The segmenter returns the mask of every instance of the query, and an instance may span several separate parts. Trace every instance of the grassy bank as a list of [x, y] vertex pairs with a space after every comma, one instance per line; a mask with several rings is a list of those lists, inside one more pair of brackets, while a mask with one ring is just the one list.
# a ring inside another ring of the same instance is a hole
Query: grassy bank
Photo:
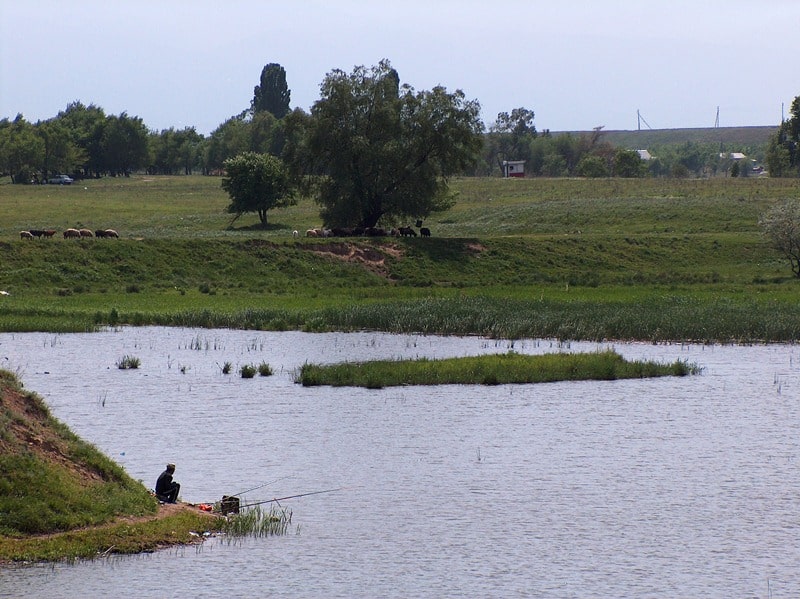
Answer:
[[190, 531], [215, 527], [205, 516], [177, 513], [167, 518], [155, 518], [159, 503], [141, 483], [133, 480], [115, 463], [70, 431], [64, 424], [53, 418], [41, 398], [24, 390], [15, 376], [7, 371], [0, 371], [0, 561], [19, 560], [33, 561], [96, 556], [100, 553], [123, 553], [141, 551], [163, 545], [193, 541]]
[[433, 360], [428, 359], [408, 360], [386, 360], [326, 365], [303, 364], [294, 381], [306, 386], [354, 386], [372, 388], [407, 385], [479, 384], [486, 385], [536, 383], [583, 380], [607, 380], [669, 376], [682, 376], [698, 373], [697, 367], [680, 361], [669, 364], [661, 364], [650, 361], [627, 361], [613, 350], [593, 353], [559, 353], [540, 355], [525, 355], [512, 352], [504, 354]]
[[66, 561], [78, 559], [88, 559], [115, 554], [132, 554], [151, 551], [161, 548], [197, 542], [200, 532], [219, 529], [223, 521], [187, 508], [168, 516], [139, 521], [122, 521], [112, 525], [100, 526], [41, 536], [6, 537], [0, 535], [0, 561], [17, 562]]
[[[0, 291], [0, 331], [84, 331], [100, 326], [153, 324], [311, 331], [367, 329], [409, 332], [601, 339], [783, 341], [797, 339], [798, 285], [784, 260], [761, 238], [757, 216], [779, 199], [800, 196], [800, 181], [784, 179], [640, 180], [461, 179], [453, 183], [459, 199], [453, 208], [426, 221], [434, 236], [428, 239], [293, 239], [290, 231], [319, 226], [316, 206], [306, 198], [291, 208], [271, 213], [269, 227], [261, 228], [252, 214], [231, 223], [217, 177], [133, 177], [84, 182], [69, 187], [0, 185]], [[112, 227], [120, 231], [120, 240], [19, 240], [20, 228]]]

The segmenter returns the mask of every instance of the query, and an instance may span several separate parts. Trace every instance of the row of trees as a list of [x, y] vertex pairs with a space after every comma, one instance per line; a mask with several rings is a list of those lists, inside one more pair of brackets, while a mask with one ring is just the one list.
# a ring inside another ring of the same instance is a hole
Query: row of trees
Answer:
[[82, 177], [118, 176], [144, 170], [151, 174], [210, 173], [221, 170], [226, 159], [246, 151], [263, 152], [279, 155], [283, 147], [282, 120], [289, 112], [290, 93], [286, 84], [285, 71], [278, 64], [269, 64], [262, 70], [261, 83], [255, 87], [251, 108], [225, 121], [208, 138], [201, 135], [192, 127], [177, 129], [171, 128], [157, 132], [148, 130], [141, 118], [127, 115], [108, 115], [98, 106], [73, 102], [51, 119], [31, 124], [20, 114], [14, 120], [0, 119], [0, 176], [11, 176], [13, 182], [26, 183], [44, 180], [57, 173], [66, 173]]

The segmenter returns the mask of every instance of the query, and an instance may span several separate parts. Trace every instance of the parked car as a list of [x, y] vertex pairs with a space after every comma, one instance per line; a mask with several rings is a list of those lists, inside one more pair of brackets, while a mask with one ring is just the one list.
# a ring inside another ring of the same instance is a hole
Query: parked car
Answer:
[[53, 177], [48, 180], [48, 184], [53, 184], [68, 185], [73, 183], [73, 179], [66, 175], [60, 174]]

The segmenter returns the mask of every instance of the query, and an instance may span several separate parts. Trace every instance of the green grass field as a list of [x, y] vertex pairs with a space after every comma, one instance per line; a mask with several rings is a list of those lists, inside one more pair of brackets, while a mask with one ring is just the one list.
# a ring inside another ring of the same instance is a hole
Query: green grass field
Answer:
[[[154, 324], [312, 330], [351, 329], [574, 338], [745, 340], [795, 340], [798, 336], [798, 285], [785, 260], [768, 245], [758, 228], [758, 216], [776, 201], [800, 196], [800, 181], [794, 179], [624, 180], [459, 178], [451, 183], [458, 202], [448, 211], [426, 219], [432, 238], [316, 240], [302, 238], [305, 229], [320, 226], [317, 206], [309, 199], [269, 214], [269, 225], [263, 229], [253, 213], [232, 222], [218, 177], [133, 177], [79, 182], [71, 186], [18, 186], [0, 182], [0, 290], [9, 293], [0, 297], [0, 330], [88, 330], [108, 324]], [[115, 228], [121, 239], [64, 240], [59, 232], [68, 227]], [[57, 228], [54, 239], [20, 240], [19, 230]]]

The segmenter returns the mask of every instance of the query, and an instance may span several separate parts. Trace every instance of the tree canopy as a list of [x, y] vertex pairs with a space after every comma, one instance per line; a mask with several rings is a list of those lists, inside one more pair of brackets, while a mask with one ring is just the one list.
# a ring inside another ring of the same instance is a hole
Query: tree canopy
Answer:
[[[407, 218], [423, 218], [435, 211], [446, 209], [452, 202], [447, 184], [448, 178], [473, 165], [483, 144], [479, 102], [467, 99], [460, 90], [450, 93], [443, 87], [418, 92], [408, 85], [401, 86], [397, 73], [386, 60], [370, 68], [358, 66], [349, 74], [339, 70], [330, 71], [321, 85], [321, 97], [313, 106], [307, 119], [290, 119], [290, 128], [287, 132], [287, 156], [296, 171], [318, 174], [317, 199], [321, 205], [323, 222], [329, 226], [356, 226], [370, 227]], [[301, 137], [291, 128], [299, 124], [306, 129]]]
[[262, 70], [260, 78], [260, 84], [254, 87], [254, 97], [252, 101], [252, 110], [254, 114], [265, 111], [270, 113], [278, 119], [282, 119], [290, 110], [289, 106], [291, 93], [287, 85], [285, 69], [278, 63], [268, 63]]
[[235, 214], [237, 218], [246, 212], [257, 212], [261, 223], [266, 227], [267, 221], [267, 211], [274, 208], [286, 207], [297, 202], [293, 195], [294, 189], [287, 170], [282, 160], [272, 155], [252, 152], [245, 152], [227, 160], [224, 164], [227, 174], [222, 180], [221, 185], [231, 198], [231, 203], [227, 208], [228, 213]]
[[771, 138], [767, 152], [767, 165], [770, 176], [782, 177], [793, 176], [800, 176], [800, 95], [793, 99], [790, 110], [790, 118], [782, 122], [777, 133]]

